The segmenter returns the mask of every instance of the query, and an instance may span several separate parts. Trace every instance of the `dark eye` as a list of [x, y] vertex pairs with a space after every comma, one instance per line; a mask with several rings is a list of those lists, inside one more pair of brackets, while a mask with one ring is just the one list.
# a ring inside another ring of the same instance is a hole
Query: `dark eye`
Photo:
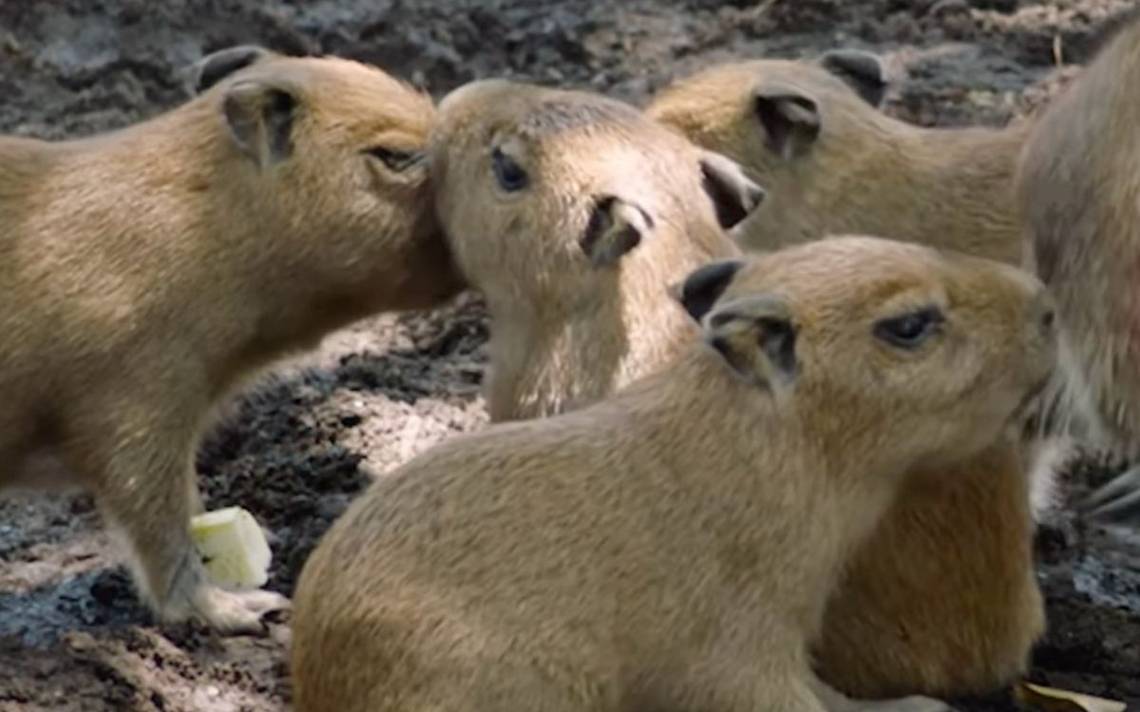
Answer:
[[364, 152], [369, 155], [382, 161], [388, 168], [394, 172], [401, 172], [412, 166], [418, 164], [425, 155], [421, 152], [396, 150], [385, 147], [374, 147]]
[[877, 337], [901, 348], [912, 349], [917, 347], [936, 331], [938, 326], [944, 321], [944, 317], [939, 309], [932, 307], [923, 309], [900, 316], [881, 320], [874, 325], [874, 332]]
[[496, 147], [492, 151], [492, 163], [495, 176], [501, 188], [508, 192], [516, 192], [526, 187], [528, 183], [528, 176], [524, 169], [518, 165], [515, 161]]

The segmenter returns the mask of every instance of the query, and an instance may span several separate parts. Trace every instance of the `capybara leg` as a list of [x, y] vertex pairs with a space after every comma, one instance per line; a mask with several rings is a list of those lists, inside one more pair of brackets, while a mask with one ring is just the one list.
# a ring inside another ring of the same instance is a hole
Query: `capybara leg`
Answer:
[[1140, 464], [1133, 466], [1125, 472], [1091, 493], [1078, 507], [1091, 519], [1107, 522], [1140, 526]]
[[188, 511], [191, 517], [204, 513], [205, 509], [197, 480], [196, 474], [192, 468], [189, 475], [186, 479], [187, 480], [188, 500]]
[[261, 631], [260, 618], [265, 612], [288, 608], [288, 600], [278, 594], [264, 591], [228, 592], [210, 584], [190, 536], [190, 517], [200, 501], [193, 483], [191, 428], [167, 427], [151, 422], [144, 430], [118, 426], [111, 437], [75, 445], [80, 466], [92, 473], [98, 500], [106, 515], [121, 529], [133, 553], [134, 573], [141, 592], [165, 623], [195, 619], [225, 634]]

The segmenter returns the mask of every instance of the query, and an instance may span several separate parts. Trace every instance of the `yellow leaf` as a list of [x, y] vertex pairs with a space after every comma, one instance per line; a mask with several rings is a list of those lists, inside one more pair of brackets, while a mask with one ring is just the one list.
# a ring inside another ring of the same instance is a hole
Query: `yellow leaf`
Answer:
[[1121, 702], [1064, 690], [1037, 685], [1022, 680], [1014, 690], [1019, 702], [1045, 712], [1125, 712], [1127, 706]]

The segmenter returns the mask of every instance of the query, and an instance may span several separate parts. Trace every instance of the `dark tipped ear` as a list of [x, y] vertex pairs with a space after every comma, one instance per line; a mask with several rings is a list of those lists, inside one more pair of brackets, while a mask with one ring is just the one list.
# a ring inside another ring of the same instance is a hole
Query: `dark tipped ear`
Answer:
[[613, 196], [605, 196], [597, 201], [586, 230], [579, 242], [581, 248], [596, 268], [614, 265], [626, 254], [638, 246], [654, 227], [654, 222], [651, 216], [638, 206]]
[[269, 58], [278, 56], [277, 54], [257, 45], [241, 45], [217, 51], [207, 55], [192, 65], [187, 73], [186, 88], [189, 94], [194, 95], [200, 94], [235, 72]]
[[746, 176], [738, 164], [724, 156], [713, 152], [704, 151], [700, 160], [704, 189], [712, 200], [720, 225], [727, 231], [745, 219], [762, 203], [766, 196], [765, 190]]
[[223, 110], [233, 138], [240, 150], [264, 168], [288, 158], [292, 149], [291, 134], [297, 102], [293, 94], [287, 89], [260, 81], [238, 81], [227, 89], [223, 102]]
[[670, 291], [694, 320], [699, 322], [721, 296], [743, 264], [741, 260], [720, 260], [705, 265], [691, 272], [681, 284], [671, 287]]
[[749, 382], [772, 389], [789, 384], [794, 381], [798, 371], [796, 347], [797, 335], [790, 308], [785, 300], [775, 295], [764, 294], [735, 299], [715, 307], [704, 319], [703, 328], [705, 341], [719, 353], [736, 373]]
[[766, 133], [768, 147], [784, 159], [790, 159], [805, 154], [819, 136], [821, 123], [816, 100], [794, 89], [768, 87], [762, 87], [755, 93], [754, 106], [756, 115]]
[[877, 55], [866, 51], [850, 49], [837, 49], [826, 52], [820, 57], [819, 62], [822, 67], [845, 82], [869, 104], [877, 108], [882, 104], [888, 86], [882, 61]]

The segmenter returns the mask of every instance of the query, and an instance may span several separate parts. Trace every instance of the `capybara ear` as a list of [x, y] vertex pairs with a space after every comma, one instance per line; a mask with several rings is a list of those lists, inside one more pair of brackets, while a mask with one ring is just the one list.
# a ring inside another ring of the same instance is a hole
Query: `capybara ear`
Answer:
[[705, 341], [721, 355], [732, 370], [747, 381], [772, 391], [789, 386], [794, 382], [798, 369], [796, 348], [797, 332], [788, 303], [781, 297], [771, 294], [759, 294], [717, 303], [705, 317], [702, 325]]
[[800, 156], [807, 152], [818, 138], [821, 128], [821, 121], [816, 100], [796, 89], [779, 86], [761, 86], [754, 93], [754, 112], [766, 135], [766, 143], [770, 150], [787, 160]]
[[207, 90], [228, 76], [242, 69], [269, 58], [281, 56], [265, 48], [255, 45], [241, 45], [224, 49], [208, 54], [193, 64], [187, 72], [186, 88], [189, 95], [197, 95]]
[[745, 219], [762, 203], [766, 196], [766, 190], [747, 177], [739, 164], [723, 155], [709, 151], [702, 151], [700, 165], [703, 177], [703, 186], [713, 203], [720, 225], [727, 231]]
[[743, 261], [730, 259], [716, 261], [702, 266], [690, 273], [681, 284], [672, 287], [668, 290], [698, 324], [723, 293], [736, 273], [743, 265]]
[[881, 105], [888, 87], [883, 63], [878, 56], [870, 52], [852, 49], [835, 49], [824, 53], [818, 61], [822, 67], [845, 82], [870, 105], [877, 108]]
[[615, 264], [626, 254], [638, 246], [653, 229], [654, 221], [646, 211], [637, 205], [612, 195], [606, 195], [597, 200], [585, 232], [579, 242], [581, 248], [595, 267], [603, 267]]
[[292, 149], [291, 133], [298, 102], [290, 89], [272, 82], [259, 79], [238, 81], [227, 89], [223, 102], [223, 111], [232, 136], [239, 149], [255, 161], [260, 167], [265, 168], [288, 158]]

